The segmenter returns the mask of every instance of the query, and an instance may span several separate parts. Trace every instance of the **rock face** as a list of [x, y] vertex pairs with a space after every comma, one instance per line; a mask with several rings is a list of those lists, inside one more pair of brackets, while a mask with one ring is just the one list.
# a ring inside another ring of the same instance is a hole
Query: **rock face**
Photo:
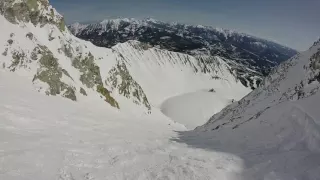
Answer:
[[[268, 74], [271, 68], [288, 59], [294, 55], [297, 51], [272, 42], [244, 34], [222, 29], [217, 29], [209, 27], [185, 25], [186, 24], [166, 23], [151, 19], [140, 20], [132, 19], [115, 19], [113, 20], [106, 20], [99, 23], [91, 24], [82, 24], [76, 23], [69, 26], [70, 31], [79, 38], [91, 41], [95, 45], [103, 47], [112, 47], [118, 43], [122, 43], [131, 40], [136, 40], [143, 42], [149, 46], [154, 46], [171, 51], [179, 52], [191, 55], [197, 58], [200, 62], [211, 57], [219, 56], [225, 59], [228, 64], [235, 72], [243, 84], [249, 87], [255, 88], [261, 81], [262, 77]], [[206, 61], [207, 64], [211, 63]]]
[[[117, 89], [119, 94], [120, 94], [130, 99], [133, 99], [134, 103], [138, 104], [139, 105], [143, 105], [147, 108], [149, 112], [151, 111], [151, 107], [148, 101], [147, 97], [144, 92], [140, 85], [133, 79], [128, 70], [124, 62], [120, 63], [120, 61], [116, 66], [109, 71], [109, 76], [106, 81], [106, 83], [110, 83], [110, 86], [112, 90]], [[121, 82], [117, 82], [120, 81], [117, 79], [121, 79]]]
[[[135, 112], [151, 113], [154, 107], [159, 105], [166, 99], [173, 96], [203, 89], [223, 89], [230, 98], [239, 99], [251, 90], [242, 85], [234, 70], [226, 63], [226, 59], [219, 56], [206, 56], [202, 54], [191, 56], [184, 53], [178, 53], [155, 47], [146, 42], [132, 41], [118, 44], [109, 48], [98, 47], [89, 42], [81, 40], [71, 34], [66, 27], [62, 16], [45, 0], [5, 0], [0, 2], [0, 24], [2, 28], [0, 36], [0, 63], [3, 70], [21, 74], [32, 82], [36, 90], [50, 96], [60, 96], [75, 101], [81, 101], [87, 99], [99, 99], [106, 102], [113, 108]], [[233, 93], [235, 88], [239, 93]]]
[[61, 67], [58, 62], [58, 59], [54, 57], [51, 51], [50, 51], [45, 47], [40, 47], [43, 49], [39, 50], [41, 57], [39, 60], [40, 67], [39, 67], [36, 75], [34, 76], [33, 81], [37, 81], [38, 80], [48, 84], [49, 88], [46, 92], [47, 95], [54, 95], [60, 94], [63, 92], [62, 96], [70, 99], [74, 101], [78, 100], [77, 99], [75, 93], [75, 87], [73, 87], [63, 82], [61, 79], [63, 75], [68, 78], [72, 79], [66, 70], [61, 68]]

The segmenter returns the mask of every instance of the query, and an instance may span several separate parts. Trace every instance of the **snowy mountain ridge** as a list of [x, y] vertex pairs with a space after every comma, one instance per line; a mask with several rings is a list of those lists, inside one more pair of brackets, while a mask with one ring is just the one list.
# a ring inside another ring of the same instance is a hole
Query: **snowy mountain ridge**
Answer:
[[[251, 36], [244, 33], [240, 33], [235, 31], [236, 30], [230, 30], [222, 28], [216, 28], [209, 26], [198, 25], [194, 25], [182, 24], [178, 22], [164, 22], [151, 18], [140, 19], [132, 18], [119, 18], [115, 19], [105, 19], [91, 27], [93, 27], [98, 28], [99, 24], [106, 27], [105, 30], [107, 30], [106, 26], [111, 25], [112, 25], [112, 28], [117, 29], [119, 29], [121, 24], [125, 22], [125, 23], [129, 23], [134, 25], [138, 27], [141, 26], [145, 26], [151, 23], [158, 24], [168, 24], [173, 26], [176, 25], [180, 25], [188, 27], [195, 27], [208, 29], [213, 30], [220, 33], [225, 35], [225, 38], [231, 37], [233, 35], [238, 34], [236, 35], [247, 36]], [[73, 34], [77, 34], [80, 33], [87, 27], [91, 25], [89, 24], [84, 24], [77, 22], [72, 24], [71, 23], [70, 27], [72, 31], [77, 31]], [[92, 31], [95, 29], [93, 28], [90, 30]], [[256, 37], [255, 37], [255, 38], [259, 39]]]
[[[122, 110], [151, 113], [153, 107], [159, 107], [165, 99], [175, 95], [205, 89], [215, 88], [220, 89], [227, 88], [225, 92], [219, 91], [235, 99], [239, 99], [250, 91], [241, 84], [224, 60], [218, 56], [207, 58], [200, 62], [193, 57], [188, 55], [159, 49], [137, 41], [129, 41], [110, 48], [97, 47], [90, 43], [74, 37], [64, 25], [63, 17], [45, 0], [37, 1], [30, 0], [20, 1], [7, 0], [0, 3], [1, 14], [0, 18], [3, 29], [0, 37], [1, 65], [4, 70], [25, 75], [39, 92], [54, 96], [58, 95], [76, 101], [81, 101], [87, 99], [103, 99], [112, 106]], [[239, 94], [233, 93], [231, 89], [237, 87]], [[209, 66], [203, 61], [212, 61]]]
[[137, 40], [141, 42], [146, 43], [152, 46], [171, 51], [187, 54], [193, 56], [195, 52], [199, 55], [210, 56], [219, 56], [223, 58], [236, 74], [237, 78], [247, 87], [256, 88], [255, 84], [259, 84], [265, 75], [269, 73], [270, 69], [276, 66], [281, 62], [286, 60], [296, 54], [296, 51], [276, 43], [242, 33], [237, 32], [220, 28], [215, 28], [207, 26], [182, 24], [178, 23], [167, 23], [152, 19], [145, 19], [141, 20], [132, 18], [125, 18], [123, 19], [108, 19], [98, 23], [86, 24], [75, 23], [68, 26], [71, 32], [76, 36], [82, 39], [90, 41], [97, 46], [106, 47], [112, 47], [118, 43], [122, 43], [131, 40]]

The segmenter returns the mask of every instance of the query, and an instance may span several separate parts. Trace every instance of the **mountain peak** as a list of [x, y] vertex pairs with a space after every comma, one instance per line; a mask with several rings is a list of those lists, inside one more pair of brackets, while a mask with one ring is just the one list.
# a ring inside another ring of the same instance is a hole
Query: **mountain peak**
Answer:
[[311, 47], [316, 46], [320, 44], [320, 38], [318, 38], [318, 40], [314, 42], [313, 46]]
[[116, 28], [118, 28], [121, 23], [128, 23], [142, 26], [146, 26], [151, 23], [158, 23], [156, 24], [164, 23], [160, 21], [152, 18], [139, 19], [133, 18], [117, 18], [115, 19], [106, 19], [100, 22], [99, 24], [103, 26], [112, 25], [110, 24], [114, 25], [111, 27]]
[[160, 21], [153, 18], [149, 17], [145, 19], [146, 21], [156, 23]]
[[[176, 29], [182, 30], [187, 29], [191, 29], [193, 28], [198, 29], [202, 31], [211, 31], [217, 33], [221, 36], [222, 36], [226, 39], [231, 38], [234, 36], [245, 37], [253, 38], [265, 41], [264, 39], [258, 37], [234, 30], [222, 28], [223, 27], [216, 27], [205, 25], [197, 24], [199, 25], [194, 25], [185, 23], [175, 22], [168, 22], [159, 20], [150, 17], [142, 19], [132, 18], [121, 18], [109, 19], [105, 19], [97, 23], [78, 23], [74, 23], [70, 25], [72, 31], [74, 30], [79, 33], [79, 32], [82, 28], [78, 30], [76, 30], [78, 24], [79, 24], [83, 25], [80, 27], [84, 27], [86, 25], [90, 25], [104, 29], [108, 28], [105, 26], [109, 26], [114, 29], [118, 29], [121, 24], [126, 23], [127, 25], [125, 26], [132, 25], [138, 28], [147, 27], [149, 27], [154, 28], [155, 26], [159, 28], [159, 25], [165, 26], [167, 26], [162, 28], [165, 28], [170, 27]], [[269, 40], [267, 41], [271, 42], [278, 44], [278, 43]]]

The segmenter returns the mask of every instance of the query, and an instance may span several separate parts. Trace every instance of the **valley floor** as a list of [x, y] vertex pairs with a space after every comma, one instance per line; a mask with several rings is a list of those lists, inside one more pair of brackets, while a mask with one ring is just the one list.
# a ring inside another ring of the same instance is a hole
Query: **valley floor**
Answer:
[[179, 179], [183, 180], [190, 179], [240, 179], [243, 163], [241, 159], [231, 154], [188, 147], [189, 146], [170, 140], [177, 137], [176, 131], [184, 131], [184, 127], [171, 121], [159, 112], [149, 116], [125, 115], [108, 107], [108, 104], [93, 104], [101, 101], [75, 103], [63, 98], [45, 96], [35, 91], [30, 84], [30, 80], [22, 78], [13, 73], [5, 73], [0, 71], [0, 155], [0, 179], [7, 180], [57, 180], [87, 180], [110, 179]]

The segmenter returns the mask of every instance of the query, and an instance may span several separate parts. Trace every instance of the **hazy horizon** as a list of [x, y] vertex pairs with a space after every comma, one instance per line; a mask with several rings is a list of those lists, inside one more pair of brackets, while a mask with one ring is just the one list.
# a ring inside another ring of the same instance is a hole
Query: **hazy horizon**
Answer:
[[207, 0], [202, 0], [195, 2], [187, 2], [180, 0], [138, 0], [134, 1], [126, 0], [109, 0], [105, 1], [101, 0], [94, 0], [90, 1], [80, 0], [70, 0], [66, 1], [60, 0], [51, 0], [52, 5], [63, 15], [68, 23], [79, 22], [97, 22], [104, 19], [125, 18], [135, 18], [139, 19], [152, 18], [162, 21], [169, 22], [176, 22], [194, 25], [202, 25], [216, 27], [233, 30], [255, 36], [273, 41], [282, 44], [300, 51], [308, 49], [312, 44], [320, 35], [320, 24], [317, 22], [320, 15], [318, 8], [320, 8], [320, 1], [312, 0], [306, 0], [302, 2], [299, 0], [271, 0], [267, 1], [253, 0], [245, 0], [240, 2], [236, 0], [218, 0], [214, 2]]

